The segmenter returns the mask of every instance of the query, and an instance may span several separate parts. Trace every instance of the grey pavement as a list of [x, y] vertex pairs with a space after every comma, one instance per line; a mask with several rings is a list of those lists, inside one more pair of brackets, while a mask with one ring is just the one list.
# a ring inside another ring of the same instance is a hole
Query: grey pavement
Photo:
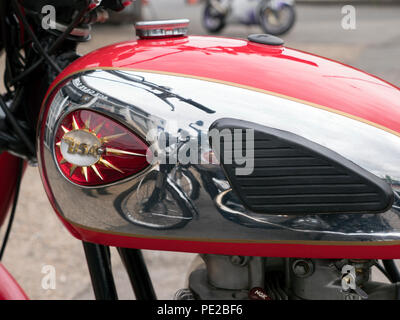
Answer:
[[[28, 168], [24, 178], [14, 227], [3, 261], [32, 299], [92, 299], [93, 295], [81, 244], [66, 231], [54, 213], [48, 202], [41, 183], [37, 168]], [[346, 63], [374, 74], [398, 86], [400, 85], [400, 6], [378, 6], [356, 5], [357, 19], [357, 30], [347, 31], [341, 28], [341, 4], [325, 6], [297, 5], [298, 20], [293, 30], [283, 37], [288, 46], [307, 51]], [[176, 290], [184, 286], [188, 269], [195, 255], [183, 253], [152, 251], [145, 251], [145, 256], [159, 298], [170, 299]], [[159, 0], [150, 2], [151, 6], [146, 8], [145, 19], [191, 18], [190, 34], [205, 34], [201, 24], [202, 6], [183, 6], [183, 0]], [[89, 43], [80, 45], [79, 52], [85, 53], [102, 46], [119, 41], [134, 39], [134, 32], [132, 26], [99, 26], [94, 29], [93, 40]], [[133, 297], [126, 274], [115, 250], [112, 250], [112, 259], [120, 298], [128, 299]], [[41, 287], [43, 277], [42, 268], [45, 264], [55, 266], [57, 282], [55, 290], [46, 290]], [[262, 32], [259, 28], [233, 25], [227, 27], [221, 35], [232, 37], [245, 37], [249, 34]], [[374, 273], [374, 277], [383, 278], [379, 273]], [[4, 227], [0, 235], [4, 234]]]

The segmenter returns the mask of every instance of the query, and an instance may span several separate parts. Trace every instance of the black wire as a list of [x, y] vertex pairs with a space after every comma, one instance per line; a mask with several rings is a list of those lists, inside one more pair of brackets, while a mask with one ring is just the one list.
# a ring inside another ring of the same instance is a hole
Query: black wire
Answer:
[[49, 50], [49, 54], [52, 54], [71, 32], [74, 28], [78, 26], [82, 19], [85, 15], [88, 10], [89, 5], [89, 1], [87, 0], [86, 4], [83, 8], [77, 15], [72, 22], [66, 29], [56, 40], [52, 45]]
[[395, 284], [397, 288], [396, 295], [396, 299], [399, 300], [400, 300], [400, 284], [398, 283]]
[[28, 75], [36, 69], [44, 60], [44, 58], [43, 57], [39, 57], [41, 58], [34, 63], [27, 69], [23, 72], [11, 80], [9, 82], [9, 86], [12, 86], [19, 81]]
[[23, 72], [11, 80], [9, 82], [9, 86], [13, 86], [14, 85], [19, 81], [28, 75], [38, 67], [44, 60], [44, 58], [42, 57], [34, 63], [27, 69]]
[[0, 261], [2, 260], [9, 237], [13, 222], [15, 215], [18, 200], [23, 170], [23, 160], [19, 158], [18, 160], [19, 162], [19, 169], [17, 177], [16, 185], [15, 190], [13, 204], [9, 219], [7, 228], [4, 237], [2, 245], [0, 251]]
[[[88, 0], [87, 2], [87, 6], [84, 7], [78, 14], [72, 22], [67, 28], [56, 40], [50, 47], [48, 51], [48, 54], [52, 54], [59, 46], [71, 32], [80, 22], [85, 14], [86, 14], [88, 7]], [[12, 86], [19, 81], [28, 75], [32, 72], [44, 61], [44, 57], [42, 56], [36, 61], [27, 69], [23, 72], [14, 78], [10, 80], [9, 85]]]
[[46, 52], [43, 48], [40, 42], [32, 30], [26, 18], [21, 11], [21, 10], [17, 1], [18, 0], [13, 0], [12, 3], [19, 19], [20, 19], [24, 26], [26, 30], [27, 31], [40, 52], [54, 70], [59, 74], [62, 70], [57, 64]]
[[24, 143], [30, 152], [32, 157], [36, 154], [35, 147], [18, 123], [14, 116], [9, 109], [1, 96], [0, 97], [0, 108], [2, 109], [6, 116], [6, 120], [9, 121], [16, 133]]

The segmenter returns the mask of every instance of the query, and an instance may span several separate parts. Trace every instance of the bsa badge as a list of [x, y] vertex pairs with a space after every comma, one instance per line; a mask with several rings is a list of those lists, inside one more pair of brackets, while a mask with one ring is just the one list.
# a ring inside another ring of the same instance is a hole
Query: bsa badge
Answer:
[[57, 161], [61, 170], [65, 176], [74, 182], [86, 185], [96, 185], [114, 181], [129, 175], [134, 171], [136, 173], [148, 166], [146, 159], [146, 153], [149, 147], [139, 137], [124, 127], [113, 120], [91, 111], [81, 110], [74, 112], [65, 118], [59, 128], [56, 135], [55, 153]]

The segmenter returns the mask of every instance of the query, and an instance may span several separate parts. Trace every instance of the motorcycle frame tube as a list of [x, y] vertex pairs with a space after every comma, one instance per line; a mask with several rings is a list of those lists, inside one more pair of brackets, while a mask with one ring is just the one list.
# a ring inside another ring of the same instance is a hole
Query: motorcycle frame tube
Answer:
[[3, 264], [0, 263], [0, 300], [28, 300], [28, 297], [24, 291], [19, 285], [16, 281], [3, 265]]
[[156, 296], [146, 264], [143, 256], [141, 250], [135, 249], [121, 248], [117, 248], [118, 251], [128, 274], [133, 289], [135, 294], [136, 300], [144, 300], [148, 301], [157, 300]]
[[[90, 275], [93, 289], [96, 300], [118, 300], [118, 296], [113, 276], [111, 264], [110, 247], [83, 241], [82, 242]], [[117, 248], [120, 255], [121, 259], [124, 264], [137, 300], [156, 300], [156, 296], [144, 259], [140, 250], [135, 249]]]
[[118, 297], [111, 268], [110, 252], [108, 247], [97, 244], [87, 242], [83, 241], [83, 246], [87, 262], [92, 284], [93, 289], [96, 300], [118, 300]]

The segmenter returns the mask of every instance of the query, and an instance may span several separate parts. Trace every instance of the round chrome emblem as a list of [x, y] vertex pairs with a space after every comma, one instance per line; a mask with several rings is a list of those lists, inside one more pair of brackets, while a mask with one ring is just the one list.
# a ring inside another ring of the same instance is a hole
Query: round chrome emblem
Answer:
[[116, 122], [108, 118], [94, 112], [87, 110], [78, 110], [69, 114], [63, 119], [56, 132], [54, 154], [60, 170], [68, 180], [81, 185], [93, 186], [116, 181], [139, 172], [148, 166], [147, 157], [147, 144], [143, 142], [140, 138]]
[[79, 129], [66, 132], [61, 140], [60, 149], [62, 155], [65, 160], [70, 163], [81, 167], [85, 167], [90, 166], [96, 164], [100, 160], [101, 154], [101, 140], [93, 133], [83, 129]]

